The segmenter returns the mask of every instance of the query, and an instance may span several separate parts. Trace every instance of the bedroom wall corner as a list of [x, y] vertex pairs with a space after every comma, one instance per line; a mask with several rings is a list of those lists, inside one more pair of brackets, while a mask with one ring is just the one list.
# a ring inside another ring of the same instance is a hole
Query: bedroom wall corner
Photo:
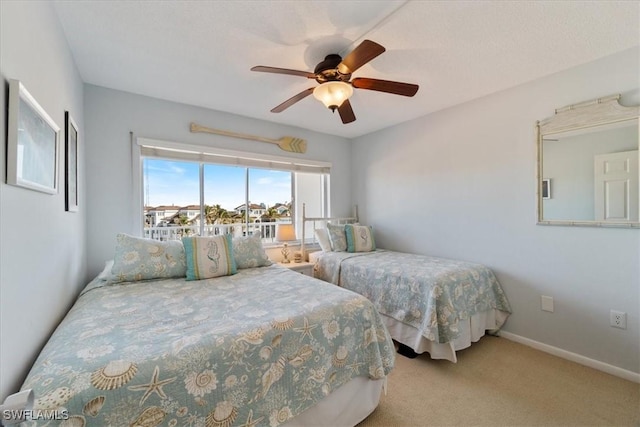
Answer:
[[[383, 248], [483, 263], [494, 269], [514, 309], [504, 328], [506, 332], [635, 373], [640, 373], [640, 230], [536, 225], [536, 155], [535, 122], [554, 114], [556, 108], [618, 93], [623, 105], [640, 105], [640, 46], [506, 90], [434, 113], [354, 140], [352, 192], [359, 207], [361, 221], [375, 227], [377, 244]], [[609, 327], [609, 313], [611, 309], [627, 312], [628, 320], [626, 331]], [[541, 294], [554, 297], [556, 310], [552, 313], [541, 311]]]
[[[85, 220], [83, 84], [52, 4], [44, 1], [22, 2], [0, 0], [0, 72], [3, 84], [0, 97], [3, 112], [0, 119], [4, 144], [1, 153], [2, 180], [0, 189], [0, 401], [19, 389], [35, 358], [82, 288], [86, 273], [86, 243]], [[13, 186], [6, 184], [6, 152], [8, 79], [20, 80], [61, 129], [61, 148], [58, 163], [59, 192], [51, 195]], [[64, 172], [64, 133], [65, 109], [70, 112], [79, 129], [79, 174], [80, 208], [78, 213], [65, 212]]]

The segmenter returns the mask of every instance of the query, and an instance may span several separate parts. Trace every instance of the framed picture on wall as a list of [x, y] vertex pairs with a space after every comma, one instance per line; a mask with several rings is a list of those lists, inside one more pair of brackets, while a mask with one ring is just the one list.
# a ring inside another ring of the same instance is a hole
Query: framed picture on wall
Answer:
[[7, 146], [7, 183], [13, 185], [51, 194], [57, 194], [58, 187], [59, 127], [26, 89], [19, 80], [10, 80], [9, 87], [8, 137]]
[[551, 179], [543, 179], [542, 182], [542, 198], [545, 199], [550, 199], [551, 197]]
[[65, 110], [65, 210], [71, 212], [77, 212], [79, 207], [78, 192], [78, 127], [71, 117], [69, 112]]

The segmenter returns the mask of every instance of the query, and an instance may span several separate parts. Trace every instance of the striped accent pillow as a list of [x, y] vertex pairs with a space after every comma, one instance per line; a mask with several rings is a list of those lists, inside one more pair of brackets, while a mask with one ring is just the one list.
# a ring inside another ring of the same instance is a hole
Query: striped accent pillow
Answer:
[[345, 230], [347, 245], [347, 252], [367, 252], [374, 251], [376, 247], [371, 227], [367, 226], [347, 224], [345, 226]]
[[220, 235], [222, 236], [204, 237], [184, 237], [182, 240], [184, 247], [187, 264], [186, 280], [198, 280], [228, 275], [236, 274], [237, 268], [232, 249], [232, 240], [231, 235]]

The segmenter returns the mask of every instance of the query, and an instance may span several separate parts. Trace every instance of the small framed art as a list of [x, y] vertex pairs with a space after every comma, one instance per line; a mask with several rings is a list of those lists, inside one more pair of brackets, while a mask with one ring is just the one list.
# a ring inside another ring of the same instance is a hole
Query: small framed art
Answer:
[[65, 111], [65, 210], [71, 212], [77, 212], [79, 207], [78, 186], [78, 128], [68, 111]]
[[51, 194], [57, 194], [58, 187], [59, 127], [18, 80], [10, 80], [9, 91], [8, 135], [7, 148], [7, 183], [13, 185]]

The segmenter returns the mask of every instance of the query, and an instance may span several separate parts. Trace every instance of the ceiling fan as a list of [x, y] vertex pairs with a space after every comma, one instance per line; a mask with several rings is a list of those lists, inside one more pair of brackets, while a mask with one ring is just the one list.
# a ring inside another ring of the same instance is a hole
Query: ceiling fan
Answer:
[[344, 58], [337, 54], [330, 54], [314, 68], [314, 72], [303, 71], [265, 66], [256, 66], [250, 69], [253, 71], [292, 75], [316, 80], [321, 85], [304, 90], [270, 110], [274, 113], [279, 113], [313, 93], [315, 97], [333, 112], [337, 109], [344, 125], [357, 120], [348, 98], [353, 94], [353, 88], [371, 90], [411, 97], [415, 95], [420, 86], [414, 84], [368, 78], [355, 78], [351, 80], [352, 73], [385, 51], [384, 47], [370, 40], [365, 40]]

